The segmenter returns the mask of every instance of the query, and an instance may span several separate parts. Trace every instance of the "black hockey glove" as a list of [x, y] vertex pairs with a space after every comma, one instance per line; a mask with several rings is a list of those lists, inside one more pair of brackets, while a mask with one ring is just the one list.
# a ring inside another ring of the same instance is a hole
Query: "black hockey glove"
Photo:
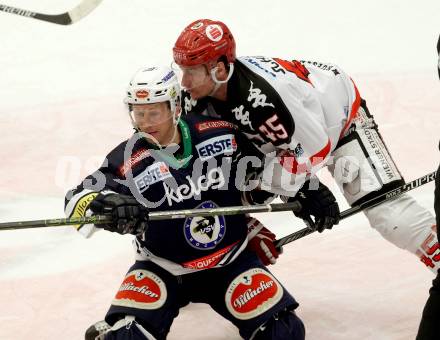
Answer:
[[148, 222], [148, 209], [142, 205], [132, 196], [117, 194], [100, 194], [91, 202], [89, 207], [94, 214], [110, 215], [114, 219], [111, 223], [95, 225], [96, 227], [121, 234], [130, 234], [137, 235], [142, 233], [146, 230]]
[[298, 217], [301, 218], [312, 228], [321, 233], [324, 229], [331, 229], [335, 225], [339, 223], [340, 215], [339, 207], [333, 194], [325, 185], [319, 182], [318, 188], [312, 189], [309, 188], [310, 183], [308, 180], [299, 191], [296, 196], [288, 199], [288, 202], [297, 200], [301, 203], [302, 207], [301, 211], [294, 214]]
[[[268, 204], [274, 200], [278, 195], [261, 189], [257, 187], [252, 190], [242, 191], [242, 200], [244, 204], [249, 205]], [[246, 175], [245, 184], [247, 186], [249, 185], [251, 180], [258, 180], [258, 175], [255, 171]]]

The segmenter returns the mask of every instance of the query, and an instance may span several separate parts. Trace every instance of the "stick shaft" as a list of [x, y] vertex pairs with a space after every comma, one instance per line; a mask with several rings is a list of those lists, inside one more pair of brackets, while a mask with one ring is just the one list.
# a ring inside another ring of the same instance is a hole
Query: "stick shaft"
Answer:
[[[435, 180], [436, 172], [433, 172], [423, 176], [387, 192], [367, 201], [357, 206], [355, 206], [342, 212], [340, 215], [341, 220], [346, 218], [366, 209], [371, 208], [393, 199], [407, 192], [424, 185], [430, 182]], [[304, 228], [296, 232], [286, 236], [274, 242], [277, 248], [281, 247], [286, 244], [292, 242], [296, 240], [304, 237], [314, 232], [314, 230], [308, 228]]]
[[72, 24], [86, 16], [100, 4], [103, 0], [82, 0], [80, 4], [71, 10], [63, 13], [53, 15], [36, 12], [7, 5], [0, 4], [0, 11], [8, 13], [14, 14], [25, 17], [30, 18], [36, 19], [48, 22], [61, 25], [68, 25]]
[[[288, 203], [282, 203], [262, 205], [244, 206], [236, 206], [207, 209], [193, 209], [181, 210], [159, 211], [154, 211], [149, 213], [149, 220], [183, 219], [188, 217], [201, 216], [229, 215], [266, 212], [289, 211], [298, 211], [302, 208], [299, 202], [290, 202]], [[11, 230], [35, 228], [64, 226], [68, 225], [93, 224], [102, 224], [111, 222], [111, 218], [103, 215], [96, 215], [98, 216], [85, 217], [63, 218], [40, 220], [12, 222], [0, 223], [0, 230]]]

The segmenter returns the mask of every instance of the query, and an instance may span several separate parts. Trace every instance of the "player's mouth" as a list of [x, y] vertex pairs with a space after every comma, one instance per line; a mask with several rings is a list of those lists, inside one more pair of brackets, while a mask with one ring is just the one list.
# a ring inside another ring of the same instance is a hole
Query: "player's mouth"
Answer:
[[190, 95], [192, 98], [192, 99], [196, 99], [194, 97], [194, 95], [197, 95], [197, 90], [191, 89], [187, 89], [187, 91]]

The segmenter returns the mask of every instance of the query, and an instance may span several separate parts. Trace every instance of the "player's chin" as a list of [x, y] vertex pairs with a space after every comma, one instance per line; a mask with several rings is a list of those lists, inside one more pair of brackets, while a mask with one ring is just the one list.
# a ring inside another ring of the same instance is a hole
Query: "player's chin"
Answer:
[[189, 89], [187, 90], [189, 93], [191, 97], [191, 99], [196, 100], [197, 100], [207, 95], [208, 94], [204, 94], [203, 92], [196, 88], [192, 88], [194, 89]]
[[200, 98], [197, 95], [197, 91], [191, 90], [187, 90], [187, 91], [190, 95], [191, 99], [196, 100]]

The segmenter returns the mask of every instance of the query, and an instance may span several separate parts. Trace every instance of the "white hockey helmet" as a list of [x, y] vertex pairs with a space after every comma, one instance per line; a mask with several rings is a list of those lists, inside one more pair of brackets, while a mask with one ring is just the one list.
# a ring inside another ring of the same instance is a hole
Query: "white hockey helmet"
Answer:
[[171, 67], [159, 66], [161, 67], [145, 67], [138, 70], [132, 78], [127, 89], [127, 94], [124, 100], [124, 102], [130, 106], [138, 104], [147, 104], [163, 102], [169, 101], [171, 111], [174, 115], [174, 119], [177, 121], [180, 115], [180, 109], [178, 113], [177, 110], [180, 106], [180, 91], [179, 80]]

